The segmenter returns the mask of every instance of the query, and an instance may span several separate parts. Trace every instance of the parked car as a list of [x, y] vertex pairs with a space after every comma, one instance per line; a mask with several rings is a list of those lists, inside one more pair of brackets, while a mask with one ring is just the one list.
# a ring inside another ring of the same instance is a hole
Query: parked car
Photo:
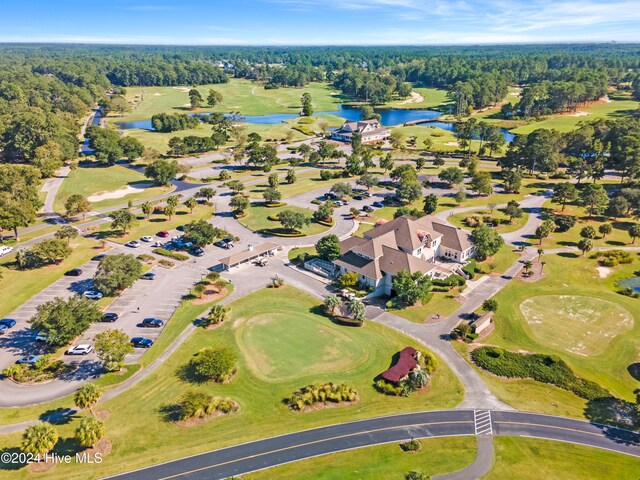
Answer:
[[227, 244], [229, 248], [233, 248], [234, 246], [234, 238], [232, 237], [226, 237], [221, 240]]
[[181, 225], [181, 226], [176, 227], [176, 230], [182, 232], [186, 231], [185, 230], [185, 225]]
[[146, 327], [154, 328], [158, 328], [162, 327], [165, 323], [161, 320], [156, 318], [146, 318], [141, 322], [141, 326]]
[[365, 212], [370, 213], [374, 211], [374, 209], [370, 206], [367, 205], [362, 208], [362, 210]]
[[194, 247], [191, 251], [192, 255], [199, 257], [201, 257], [205, 255], [205, 251], [200, 247]]
[[8, 254], [12, 252], [13, 251], [13, 247], [3, 245], [1, 246], [0, 247], [0, 256], [3, 256]]
[[45, 342], [48, 340], [48, 336], [46, 333], [42, 332], [38, 332], [35, 338], [35, 341], [38, 342]]
[[214, 242], [214, 245], [220, 248], [222, 248], [226, 249], [230, 248], [228, 244], [222, 240], [221, 240]]
[[116, 313], [104, 313], [101, 319], [102, 322], [110, 322], [112, 323], [118, 320], [119, 319], [119, 315]]
[[337, 200], [333, 202], [336, 207], [340, 207], [345, 205], [345, 203], [344, 202], [340, 200]]
[[372, 206], [376, 208], [383, 208], [384, 206], [385, 205], [381, 202], [377, 201], [373, 203]]
[[17, 323], [15, 319], [9, 318], [2, 318], [4, 319], [0, 319], [0, 325], [3, 325], [8, 328], [13, 328], [16, 324]]
[[153, 240], [154, 239], [150, 236], [143, 236], [142, 238], [141, 236], [141, 241], [146, 242], [152, 242]]
[[131, 339], [131, 343], [134, 347], [139, 348], [150, 348], [153, 344], [153, 340], [143, 337], [135, 337]]
[[99, 254], [91, 258], [93, 259], [90, 260], [95, 261], [100, 261], [106, 257], [107, 257], [107, 254], [103, 253], [104, 254]]
[[78, 344], [80, 345], [75, 345], [69, 348], [65, 353], [68, 355], [86, 355], [90, 353], [93, 349], [92, 345], [86, 344]]
[[66, 277], [67, 276], [79, 276], [83, 273], [82, 269], [78, 268], [75, 268], [65, 272]]
[[161, 231], [156, 234], [157, 236], [162, 238], [166, 238], [170, 236], [169, 232], [165, 231]]
[[353, 196], [353, 199], [356, 200], [363, 200], [365, 197], [364, 196], [360, 194], [357, 194]]
[[18, 364], [27, 364], [32, 365], [36, 363], [40, 357], [39, 355], [26, 355], [21, 357], [15, 362]]
[[7, 333], [8, 329], [5, 325], [0, 325], [0, 335], [3, 335]]
[[141, 246], [140, 242], [133, 240], [135, 241], [130, 241], [124, 244], [124, 246], [132, 248], [138, 248]]
[[337, 199], [338, 198], [337, 195], [331, 192], [325, 193], [325, 198], [329, 200]]
[[83, 294], [85, 298], [94, 300], [98, 300], [102, 298], [103, 294], [97, 291], [92, 290], [88, 290], [83, 293]]
[[157, 276], [155, 273], [151, 272], [145, 272], [141, 277], [141, 279], [150, 280], [155, 280], [156, 276]]

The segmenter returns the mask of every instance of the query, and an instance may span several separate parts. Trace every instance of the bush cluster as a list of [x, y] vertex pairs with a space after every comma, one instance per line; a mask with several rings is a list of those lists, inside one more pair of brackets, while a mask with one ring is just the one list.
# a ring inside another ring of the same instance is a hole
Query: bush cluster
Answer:
[[293, 410], [302, 411], [308, 406], [320, 403], [333, 402], [331, 403], [352, 402], [357, 401], [358, 397], [356, 390], [352, 387], [345, 384], [336, 384], [329, 382], [329, 383], [309, 385], [302, 388], [293, 393], [290, 397], [283, 401]]
[[176, 252], [163, 248], [157, 248], [153, 250], [153, 253], [160, 255], [161, 255], [181, 261], [185, 261], [189, 259], [188, 255]]
[[619, 264], [629, 264], [633, 262], [633, 257], [630, 252], [625, 251], [621, 250], [611, 250], [603, 252], [599, 255], [602, 259], [600, 260], [600, 264], [607, 267], [611, 267], [615, 266]]
[[416, 439], [412, 439], [412, 440], [400, 443], [400, 447], [403, 451], [408, 452], [416, 452], [420, 450], [421, 449], [421, 445], [420, 441]]
[[443, 287], [447, 287], [462, 286], [466, 284], [466, 279], [459, 275], [453, 274], [445, 279], [434, 279], [432, 282], [434, 286]]
[[508, 351], [501, 348], [485, 346], [474, 350], [471, 354], [473, 361], [480, 367], [496, 375], [511, 378], [531, 378], [537, 381], [554, 385], [560, 388], [570, 391], [580, 397], [589, 400], [611, 396], [608, 391], [594, 382], [577, 377], [565, 362], [557, 356], [538, 354], [524, 354]]
[[5, 376], [12, 379], [17, 382], [39, 382], [52, 379], [57, 377], [64, 373], [68, 372], [72, 367], [61, 360], [52, 361], [51, 355], [43, 355], [37, 360], [35, 364], [18, 364], [10, 365], [1, 373]]
[[239, 407], [237, 403], [228, 398], [213, 397], [205, 392], [186, 392], [181, 398], [177, 405], [177, 415], [180, 420], [185, 420], [191, 418], [203, 418], [211, 415], [216, 412], [220, 412], [226, 414], [237, 411]]

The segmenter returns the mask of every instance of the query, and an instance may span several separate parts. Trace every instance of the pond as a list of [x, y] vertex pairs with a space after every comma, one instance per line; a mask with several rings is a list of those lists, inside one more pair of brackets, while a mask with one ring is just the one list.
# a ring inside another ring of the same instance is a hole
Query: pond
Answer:
[[[391, 127], [418, 120], [434, 120], [427, 123], [420, 124], [421, 127], [434, 127], [443, 129], [449, 131], [455, 131], [456, 125], [451, 122], [440, 122], [435, 120], [441, 115], [441, 112], [425, 109], [416, 110], [400, 109], [388, 109], [375, 111], [381, 116], [381, 125]], [[242, 117], [245, 122], [251, 124], [277, 124], [297, 118], [299, 115], [295, 113], [276, 113], [256, 116], [244, 116]], [[348, 121], [359, 121], [361, 112], [359, 108], [354, 108], [343, 105], [339, 105], [339, 109], [331, 111], [323, 111], [315, 112], [315, 115], [331, 115], [341, 117]], [[116, 122], [117, 126], [122, 130], [135, 129], [153, 130], [150, 119], [127, 122]], [[510, 143], [516, 136], [505, 129], [501, 129], [506, 141]], [[188, 114], [192, 116], [196, 114]]]
[[630, 278], [621, 280], [617, 282], [619, 286], [625, 289], [628, 288], [632, 290], [637, 293], [640, 293], [640, 276]]

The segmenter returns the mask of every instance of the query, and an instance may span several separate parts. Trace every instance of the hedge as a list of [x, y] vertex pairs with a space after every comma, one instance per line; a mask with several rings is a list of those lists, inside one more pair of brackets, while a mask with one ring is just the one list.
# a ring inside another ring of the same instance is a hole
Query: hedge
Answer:
[[274, 202], [272, 203], [268, 202], [264, 202], [264, 206], [267, 208], [276, 208], [281, 207], [286, 205], [286, 203], [284, 202]]
[[324, 226], [331, 227], [335, 224], [334, 223], [333, 217], [330, 222], [327, 222], [322, 220], [318, 220], [317, 223]]
[[283, 232], [282, 229], [263, 229], [258, 232], [262, 233], [275, 236], [284, 237], [303, 237], [307, 235], [301, 232]]
[[185, 261], [189, 259], [189, 256], [185, 254], [180, 253], [165, 249], [166, 248], [157, 248], [153, 250], [153, 253], [171, 258], [181, 261]]
[[472, 351], [471, 357], [476, 365], [496, 375], [511, 378], [530, 378], [543, 383], [548, 383], [569, 391], [586, 400], [590, 400], [611, 396], [608, 391], [594, 382], [577, 377], [565, 362], [557, 356], [538, 354], [523, 354], [509, 351], [496, 347], [485, 346]]
[[433, 286], [445, 287], [462, 286], [466, 284], [466, 279], [459, 275], [453, 274], [443, 280], [437, 279], [433, 280]]

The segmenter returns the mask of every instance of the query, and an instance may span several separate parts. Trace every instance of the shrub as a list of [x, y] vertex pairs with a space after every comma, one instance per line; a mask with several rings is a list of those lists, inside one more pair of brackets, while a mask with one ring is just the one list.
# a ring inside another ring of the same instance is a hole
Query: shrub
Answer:
[[223, 382], [228, 381], [235, 371], [235, 364], [237, 360], [237, 354], [232, 348], [225, 346], [214, 348], [206, 348], [200, 351], [195, 358], [191, 360], [191, 364], [195, 372], [201, 377], [218, 382]]
[[175, 266], [175, 264], [173, 261], [166, 259], [160, 259], [158, 263], [160, 265], [166, 268], [171, 268]]
[[497, 347], [480, 347], [471, 353], [472, 360], [480, 367], [496, 375], [511, 378], [531, 378], [537, 381], [550, 384], [569, 391], [584, 399], [590, 400], [610, 396], [609, 392], [594, 382], [577, 377], [565, 362], [557, 356], [538, 354], [524, 354], [507, 351]]
[[462, 268], [463, 272], [470, 276], [468, 277], [471, 279], [475, 278], [474, 277], [478, 267], [476, 261], [472, 258], [468, 263], [467, 265], [466, 265]]
[[230, 399], [215, 397], [203, 392], [198, 392], [192, 391], [184, 394], [176, 405], [177, 415], [180, 420], [185, 420], [191, 418], [203, 418], [216, 412], [220, 412], [226, 414], [237, 411], [239, 407], [237, 403]]
[[459, 275], [453, 274], [445, 279], [433, 279], [433, 285], [436, 286], [445, 287], [462, 286], [466, 284], [466, 279]]
[[357, 401], [358, 397], [356, 390], [352, 387], [345, 384], [336, 384], [329, 382], [329, 383], [309, 385], [296, 391], [288, 398], [283, 401], [293, 410], [301, 411], [310, 406], [317, 404], [324, 404], [327, 402], [337, 403]]
[[400, 443], [400, 447], [403, 451], [408, 452], [416, 452], [420, 450], [421, 449], [421, 445], [420, 441], [416, 439], [412, 439], [412, 440]]
[[383, 379], [380, 379], [374, 384], [374, 388], [381, 393], [386, 394], [384, 395], [398, 396], [402, 395], [402, 388], [391, 383]]
[[155, 257], [151, 256], [153, 255], [145, 254], [141, 254], [137, 256], [137, 259], [144, 263], [151, 263], [155, 261]]
[[164, 248], [157, 248], [153, 250], [153, 253], [171, 258], [181, 261], [185, 261], [189, 259], [188, 255], [177, 252], [172, 251]]
[[611, 250], [600, 253], [601, 260], [600, 261], [601, 265], [609, 267], [615, 266], [619, 264], [627, 264], [632, 263], [633, 257], [630, 252], [619, 250]]
[[355, 287], [358, 283], [358, 274], [354, 272], [350, 272], [342, 274], [338, 277], [337, 281], [341, 288], [351, 288]]

